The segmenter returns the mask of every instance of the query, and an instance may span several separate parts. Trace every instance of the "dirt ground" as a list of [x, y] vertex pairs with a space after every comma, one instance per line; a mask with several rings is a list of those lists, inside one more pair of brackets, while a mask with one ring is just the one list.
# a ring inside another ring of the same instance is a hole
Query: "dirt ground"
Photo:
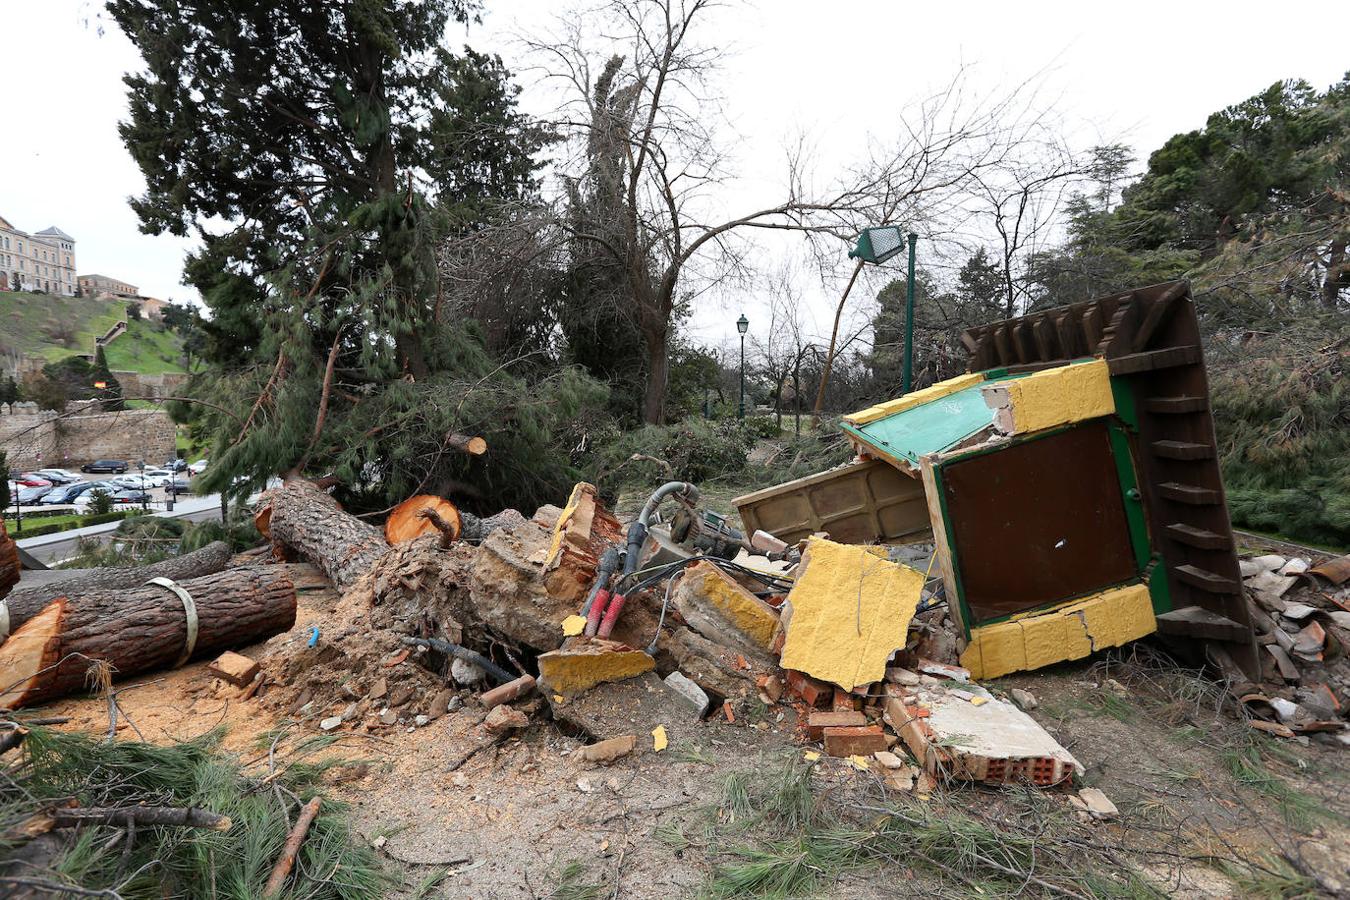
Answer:
[[[117, 684], [120, 735], [167, 743], [224, 728], [224, 746], [258, 774], [289, 765], [339, 760], [323, 775], [328, 796], [347, 804], [357, 831], [378, 848], [406, 885], [393, 896], [489, 898], [586, 897], [664, 898], [699, 894], [728, 847], [673, 843], [667, 836], [706, 819], [735, 772], [767, 773], [803, 752], [794, 708], [784, 705], [745, 708], [735, 723], [672, 715], [669, 748], [632, 754], [606, 766], [582, 762], [575, 753], [586, 741], [549, 721], [538, 698], [523, 704], [534, 711], [530, 726], [503, 742], [485, 745], [478, 727], [486, 712], [464, 692], [465, 705], [421, 727], [341, 730], [325, 737], [319, 727], [324, 708], [296, 716], [217, 681], [199, 664]], [[1087, 769], [1081, 784], [1101, 788], [1121, 810], [1116, 821], [1088, 823], [1075, 818], [1063, 788], [1028, 801], [1024, 791], [945, 784], [925, 800], [887, 795], [878, 776], [825, 757], [815, 764], [813, 789], [849, 804], [918, 803], [939, 815], [949, 811], [1020, 819], [1056, 810], [1047, 827], [1143, 871], [1164, 894], [1181, 897], [1307, 896], [1309, 881], [1294, 879], [1274, 857], [1281, 853], [1303, 862], [1303, 872], [1324, 874], [1323, 894], [1338, 881], [1350, 896], [1350, 753], [1329, 739], [1280, 740], [1257, 734], [1218, 711], [1213, 686], [1165, 662], [1143, 642], [1115, 655], [987, 682], [992, 690], [1028, 689], [1040, 702], [1032, 713]], [[979, 892], [914, 866], [860, 866], [813, 894], [830, 898], [976, 896]], [[336, 613], [337, 595], [320, 582], [304, 585], [296, 627], [269, 642], [304, 641]], [[69, 729], [106, 733], [110, 712], [104, 699], [82, 698], [51, 705], [38, 714], [70, 716]], [[1236, 859], [1255, 865], [1260, 881], [1243, 880], [1224, 865]], [[262, 645], [241, 651], [256, 657]]]

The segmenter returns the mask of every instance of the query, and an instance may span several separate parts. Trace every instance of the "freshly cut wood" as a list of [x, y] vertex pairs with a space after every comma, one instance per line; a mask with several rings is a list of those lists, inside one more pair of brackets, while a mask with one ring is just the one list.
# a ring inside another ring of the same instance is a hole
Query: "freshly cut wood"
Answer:
[[[55, 600], [16, 631], [0, 649], [0, 707], [12, 709], [48, 702], [84, 689], [88, 672], [97, 661], [108, 661], [117, 679], [175, 665], [187, 649], [189, 619], [185, 603], [175, 592], [157, 584], [137, 588], [93, 591]], [[286, 565], [245, 567], [176, 583], [191, 597], [198, 629], [190, 658], [209, 657], [223, 650], [256, 642], [293, 627], [296, 613], [296, 593]]]
[[11, 636], [0, 649], [0, 708], [17, 709], [21, 704], [14, 699], [24, 697], [39, 684], [39, 679], [51, 671], [60, 659], [61, 631], [68, 601], [62, 598], [54, 601]]
[[265, 538], [271, 539], [270, 524], [272, 512], [272, 505], [269, 503], [263, 503], [256, 510], [254, 516], [254, 525], [258, 532]]
[[272, 493], [269, 501], [271, 510], [269, 528], [274, 545], [282, 548], [284, 558], [298, 557], [314, 564], [330, 579], [339, 591], [345, 590], [373, 568], [376, 562], [390, 550], [380, 530], [341, 510], [334, 499], [311, 483], [302, 479], [291, 479]]
[[[65, 596], [77, 597], [87, 592], [118, 588], [140, 587], [152, 578], [163, 577], [177, 581], [213, 574], [226, 568], [232, 556], [229, 545], [218, 540], [192, 552], [144, 566], [100, 569], [94, 575], [79, 575], [13, 591], [3, 602], [8, 609], [10, 634], [57, 598]], [[0, 643], [5, 635], [0, 631]]]
[[0, 519], [0, 598], [4, 597], [20, 579], [20, 564], [16, 542], [8, 534], [3, 521]]
[[477, 456], [483, 455], [488, 450], [488, 444], [482, 436], [470, 436], [454, 433], [446, 435], [446, 444], [450, 447], [461, 451], [470, 455]]
[[412, 497], [396, 506], [386, 521], [384, 531], [388, 544], [397, 544], [428, 534], [440, 534], [447, 537], [447, 543], [458, 538], [463, 530], [463, 521], [457, 508], [451, 501], [434, 495], [425, 494]]

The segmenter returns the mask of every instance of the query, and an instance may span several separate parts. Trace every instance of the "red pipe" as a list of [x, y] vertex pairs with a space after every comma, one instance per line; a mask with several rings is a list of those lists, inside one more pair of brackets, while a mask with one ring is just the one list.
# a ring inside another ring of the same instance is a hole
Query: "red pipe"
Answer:
[[610, 590], [602, 588], [596, 594], [587, 615], [587, 622], [584, 633], [588, 637], [595, 637], [601, 624], [601, 619], [611, 598]]
[[624, 605], [626, 598], [621, 594], [615, 594], [610, 601], [599, 628], [597, 636], [601, 638], [609, 638]]

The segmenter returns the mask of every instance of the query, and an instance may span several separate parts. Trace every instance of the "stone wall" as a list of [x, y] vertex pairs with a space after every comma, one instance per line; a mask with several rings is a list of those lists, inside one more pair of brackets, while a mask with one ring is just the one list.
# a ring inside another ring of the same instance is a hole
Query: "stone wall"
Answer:
[[181, 387], [185, 384], [189, 376], [184, 373], [167, 373], [152, 375], [113, 370], [113, 374], [122, 388], [122, 393], [125, 397], [162, 399], [166, 397], [179, 395]]
[[118, 459], [134, 464], [141, 460], [156, 467], [175, 455], [175, 426], [166, 413], [158, 409], [86, 413], [58, 417], [52, 412], [20, 409], [28, 404], [21, 404], [14, 415], [0, 414], [0, 449], [7, 451], [10, 469], [28, 469], [42, 467], [74, 467], [95, 459]]

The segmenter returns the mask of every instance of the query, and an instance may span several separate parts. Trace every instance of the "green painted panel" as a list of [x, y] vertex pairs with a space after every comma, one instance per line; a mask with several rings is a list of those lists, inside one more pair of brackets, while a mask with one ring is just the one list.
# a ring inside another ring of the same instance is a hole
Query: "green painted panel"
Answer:
[[985, 403], [980, 387], [977, 385], [861, 426], [842, 425], [845, 430], [884, 455], [897, 459], [907, 460], [916, 466], [921, 456], [946, 449], [992, 423], [994, 413]]

